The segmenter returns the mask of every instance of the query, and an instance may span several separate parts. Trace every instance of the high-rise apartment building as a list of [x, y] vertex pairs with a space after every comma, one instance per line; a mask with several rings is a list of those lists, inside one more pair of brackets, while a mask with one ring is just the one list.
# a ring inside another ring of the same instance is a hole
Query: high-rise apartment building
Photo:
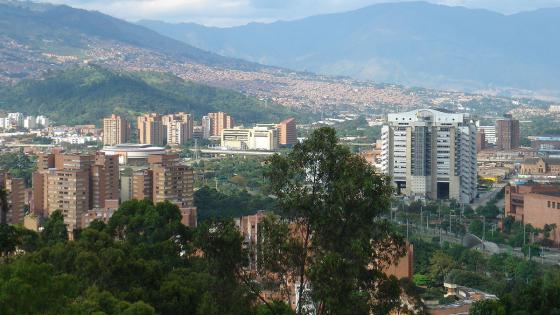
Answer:
[[430, 109], [423, 109], [397, 114], [389, 114], [385, 124], [382, 129], [382, 148], [381, 167], [383, 172], [392, 177], [392, 181], [400, 193], [413, 196], [422, 196], [432, 199], [455, 199], [463, 203], [469, 203], [476, 197], [477, 189], [476, 133], [476, 126], [467, 114], [453, 113], [448, 113]]
[[28, 116], [24, 118], [23, 123], [23, 127], [27, 129], [32, 129], [36, 128], [36, 118], [33, 116]]
[[180, 163], [180, 158], [176, 155], [154, 155], [149, 157], [149, 168], [135, 172], [132, 177], [133, 199], [148, 199], [156, 203], [166, 201], [172, 202], [182, 208], [190, 208], [194, 207], [193, 197], [194, 181], [194, 174], [191, 168]]
[[166, 115], [162, 117], [162, 121], [165, 129], [166, 141], [168, 145], [176, 146], [184, 144], [189, 140], [193, 138], [193, 119], [191, 114], [185, 113], [181, 112], [181, 113]]
[[279, 136], [279, 145], [289, 146], [293, 145], [297, 143], [297, 137], [296, 122], [295, 118], [289, 118], [284, 120], [278, 124]]
[[130, 123], [126, 119], [114, 114], [109, 117], [103, 119], [103, 144], [106, 146], [113, 146], [118, 144], [127, 143], [130, 137]]
[[208, 113], [208, 117], [210, 118], [211, 122], [211, 136], [221, 136], [221, 133], [223, 129], [230, 129], [234, 127], [235, 126], [235, 122], [233, 118], [227, 114], [223, 112], [219, 112], [215, 113]]
[[207, 139], [210, 137], [212, 130], [212, 121], [210, 117], [208, 116], [203, 116], [201, 120], [202, 133], [202, 137], [203, 139]]
[[36, 216], [47, 216], [57, 210], [61, 210], [69, 232], [83, 227], [83, 217], [88, 210], [104, 208], [107, 202], [118, 203], [119, 197], [119, 169], [118, 156], [109, 156], [102, 153], [90, 154], [66, 154], [59, 152], [47, 154], [39, 154], [37, 158], [38, 162], [38, 169], [32, 176], [33, 183], [31, 209]]
[[15, 224], [23, 222], [25, 211], [25, 182], [23, 178], [14, 178], [6, 171], [1, 170], [0, 173], [0, 188], [5, 189], [6, 193], [6, 197], [8, 204], [8, 212], [0, 214], [0, 223]]
[[510, 114], [503, 119], [496, 120], [496, 146], [498, 150], [511, 150], [519, 148], [520, 142], [520, 132], [519, 121], [512, 118]]
[[163, 146], [165, 137], [164, 132], [164, 128], [161, 116], [155, 113], [145, 114], [137, 118], [138, 138], [139, 144], [150, 144], [156, 146]]
[[118, 156], [112, 155], [106, 155], [98, 152], [95, 156], [95, 161], [91, 169], [92, 191], [92, 201], [91, 208], [95, 209], [98, 208], [104, 208], [107, 201], [109, 200], [118, 202], [120, 195], [119, 170], [119, 163]]
[[37, 116], [36, 121], [36, 125], [43, 128], [48, 128], [49, 126], [49, 119], [45, 116], [39, 115], [41, 116]]
[[146, 199], [151, 200], [153, 199], [153, 174], [152, 170], [148, 169], [143, 169], [145, 170], [140, 170], [133, 173], [132, 180], [132, 186], [133, 190], [132, 195], [132, 199], [142, 200]]

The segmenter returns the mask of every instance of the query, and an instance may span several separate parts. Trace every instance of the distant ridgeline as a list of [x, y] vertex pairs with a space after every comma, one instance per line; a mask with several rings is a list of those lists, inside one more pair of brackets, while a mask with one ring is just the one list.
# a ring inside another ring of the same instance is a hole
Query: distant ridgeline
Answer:
[[57, 123], [68, 124], [99, 123], [102, 118], [113, 113], [129, 116], [144, 112], [168, 113], [182, 111], [190, 112], [197, 116], [201, 116], [209, 112], [224, 111], [234, 114], [239, 121], [246, 123], [278, 121], [293, 114], [289, 109], [281, 106], [268, 106], [255, 98], [246, 96], [240, 93], [186, 81], [170, 74], [151, 72], [119, 72], [93, 65], [79, 66], [63, 71], [54, 72], [39, 80], [24, 80], [13, 86], [7, 84], [0, 86], [0, 110], [22, 112], [32, 115], [47, 115]]

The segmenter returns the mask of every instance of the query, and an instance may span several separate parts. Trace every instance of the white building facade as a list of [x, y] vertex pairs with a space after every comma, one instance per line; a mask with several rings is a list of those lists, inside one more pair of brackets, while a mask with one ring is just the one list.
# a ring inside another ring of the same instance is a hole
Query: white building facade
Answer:
[[390, 176], [398, 192], [405, 195], [423, 197], [431, 199], [455, 199], [462, 203], [470, 203], [477, 195], [477, 180], [476, 139], [477, 129], [475, 123], [467, 114], [443, 112], [431, 109], [421, 109], [408, 112], [388, 115], [382, 131], [381, 171]]
[[256, 150], [273, 151], [278, 149], [279, 139], [277, 127], [273, 126], [260, 125], [250, 129], [242, 128], [223, 129], [221, 137], [221, 147], [234, 150]]

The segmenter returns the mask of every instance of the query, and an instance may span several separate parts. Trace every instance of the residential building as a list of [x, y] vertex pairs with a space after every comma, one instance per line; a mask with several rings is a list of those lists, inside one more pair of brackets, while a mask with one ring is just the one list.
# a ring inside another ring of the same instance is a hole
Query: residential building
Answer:
[[505, 216], [513, 217], [516, 221], [531, 225], [536, 228], [545, 230], [548, 225], [550, 231], [550, 239], [556, 243], [560, 242], [560, 205], [560, 185], [528, 184], [520, 185], [507, 186], [505, 190]]
[[289, 118], [284, 120], [278, 124], [279, 136], [279, 144], [285, 146], [291, 146], [297, 143], [297, 137], [296, 122], [295, 118]]
[[140, 144], [150, 144], [156, 146], [163, 146], [165, 142], [164, 128], [161, 116], [155, 113], [145, 114], [137, 118], [138, 140]]
[[45, 116], [39, 115], [41, 116], [37, 116], [36, 120], [36, 124], [38, 127], [47, 128], [49, 127], [49, 119]]
[[119, 165], [117, 156], [108, 156], [100, 152], [93, 154], [67, 154], [58, 152], [53, 154], [40, 154], [38, 158], [38, 170], [33, 174], [32, 205], [32, 212], [38, 216], [47, 216], [57, 210], [61, 210], [69, 231], [83, 228], [83, 218], [88, 210], [105, 208], [107, 204], [119, 203]]
[[476, 197], [477, 189], [476, 128], [474, 121], [470, 119], [469, 114], [450, 113], [429, 109], [421, 109], [408, 112], [388, 115], [382, 130], [382, 147], [381, 170], [391, 177], [398, 193], [411, 196], [426, 197], [432, 199], [455, 199], [463, 203], [469, 203]]
[[23, 127], [27, 129], [35, 129], [36, 127], [36, 118], [33, 116], [27, 116], [26, 118], [25, 116], [23, 123]]
[[179, 157], [176, 155], [163, 155], [159, 156], [153, 156], [149, 158], [150, 168], [153, 173], [153, 179], [152, 202], [157, 203], [167, 201], [177, 204], [181, 208], [189, 208], [194, 207], [194, 175], [193, 170], [189, 167], [179, 163]]
[[203, 116], [201, 120], [202, 132], [202, 138], [204, 139], [208, 139], [212, 134], [212, 121], [210, 117], [208, 116]]
[[109, 117], [103, 119], [103, 144], [106, 146], [112, 146], [129, 142], [130, 136], [130, 123], [124, 118], [120, 116], [114, 114]]
[[10, 121], [12, 128], [16, 128], [23, 127], [24, 117], [25, 116], [21, 113], [17, 112], [18, 113], [10, 113], [8, 114], [8, 118]]
[[273, 125], [257, 125], [256, 127], [248, 129], [246, 128], [239, 128], [225, 129], [222, 131], [221, 142], [222, 147], [234, 150], [260, 150], [273, 151], [278, 148], [278, 129]]
[[96, 209], [105, 208], [106, 201], [117, 201], [120, 199], [119, 166], [118, 156], [105, 155], [105, 154], [99, 152], [95, 156], [95, 161], [91, 169], [92, 193], [92, 201], [91, 208]]
[[168, 145], [174, 146], [183, 145], [189, 140], [193, 138], [193, 120], [192, 115], [185, 113], [181, 112], [176, 114], [166, 115], [162, 117], [162, 121], [165, 129], [166, 137], [166, 141]]
[[[10, 224], [15, 224], [22, 223], [25, 215], [25, 182], [23, 178], [15, 178], [11, 176], [8, 172], [4, 171], [0, 171], [0, 188], [5, 189], [7, 195], [8, 209], [7, 213], [5, 213], [5, 223]], [[0, 221], [4, 222], [3, 214]]]
[[227, 114], [223, 112], [218, 112], [216, 113], [208, 113], [208, 117], [210, 118], [211, 124], [211, 129], [210, 136], [221, 136], [222, 130], [225, 129], [230, 129], [234, 127], [235, 126], [235, 122], [233, 118]]
[[140, 170], [133, 173], [132, 178], [132, 189], [133, 187], [132, 195], [132, 199], [142, 200], [146, 199], [151, 200], [153, 199], [153, 174], [152, 170], [148, 169], [143, 169], [145, 170]]
[[53, 170], [49, 172], [47, 179], [47, 188], [48, 194], [47, 205], [49, 215], [56, 210], [61, 210], [64, 217], [64, 222], [67, 226], [69, 232], [82, 228], [82, 218], [86, 211], [90, 209], [90, 181], [89, 170], [85, 168], [83, 169], [69, 169]]
[[132, 174], [128, 175], [122, 175], [121, 173], [120, 180], [120, 201], [123, 202], [133, 199], [133, 187]]
[[514, 119], [510, 115], [502, 119], [496, 120], [496, 148], [499, 150], [511, 150], [519, 148], [520, 142], [520, 136], [519, 121]]

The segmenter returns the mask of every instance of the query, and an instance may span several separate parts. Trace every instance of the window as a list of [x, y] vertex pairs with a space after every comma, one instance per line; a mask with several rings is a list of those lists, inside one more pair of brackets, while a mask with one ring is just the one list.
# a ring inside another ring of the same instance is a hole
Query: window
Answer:
[[547, 201], [547, 207], [550, 208], [551, 206], [551, 201]]

